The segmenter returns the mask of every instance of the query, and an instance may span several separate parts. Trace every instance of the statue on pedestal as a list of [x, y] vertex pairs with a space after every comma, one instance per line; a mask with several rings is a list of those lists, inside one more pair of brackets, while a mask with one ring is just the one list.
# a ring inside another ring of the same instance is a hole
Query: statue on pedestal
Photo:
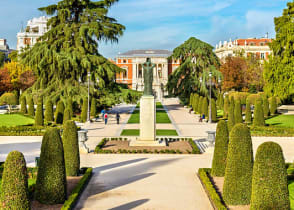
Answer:
[[156, 65], [153, 63], [151, 63], [151, 59], [149, 58], [147, 58], [145, 63], [141, 66], [143, 66], [144, 74], [144, 94], [142, 94], [146, 96], [148, 95], [152, 95], [152, 91], [153, 77], [153, 69]]

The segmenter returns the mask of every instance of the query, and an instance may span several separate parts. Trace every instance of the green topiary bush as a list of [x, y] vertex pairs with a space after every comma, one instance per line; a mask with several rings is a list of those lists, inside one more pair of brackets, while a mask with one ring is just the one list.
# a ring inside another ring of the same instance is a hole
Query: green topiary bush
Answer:
[[226, 121], [225, 121], [222, 120], [218, 122], [216, 132], [215, 147], [213, 159], [212, 168], [212, 176], [223, 177], [225, 174], [226, 163], [228, 148], [229, 138], [229, 134], [227, 125]]
[[250, 203], [251, 191], [252, 174], [253, 164], [253, 155], [252, 142], [249, 128], [244, 124], [236, 124], [230, 133], [228, 149], [227, 162], [225, 172], [225, 176], [223, 190], [223, 197], [227, 205], [247, 205]]
[[77, 176], [79, 172], [80, 166], [80, 161], [79, 148], [78, 137], [77, 128], [74, 122], [75, 121], [66, 121], [64, 125], [63, 138], [62, 137], [63, 142], [64, 154], [65, 161], [66, 175], [69, 176]]
[[256, 126], [264, 126], [265, 124], [263, 109], [262, 102], [261, 100], [257, 100], [255, 104], [254, 110], [254, 114], [253, 125]]
[[212, 122], [216, 122], [217, 120], [217, 110], [216, 103], [214, 99], [210, 100], [212, 101], [211, 104], [212, 105], [211, 108], [211, 114]]
[[67, 123], [66, 122], [66, 121], [71, 120], [71, 114], [70, 109], [66, 108], [64, 112], [63, 124]]
[[32, 97], [29, 98], [28, 107], [28, 115], [33, 116], [35, 116], [34, 102]]
[[35, 121], [35, 125], [38, 126], [43, 126], [44, 124], [43, 109], [43, 105], [42, 103], [38, 103], [36, 112]]
[[209, 116], [208, 115], [208, 101], [206, 97], [204, 97], [202, 101], [202, 114], [204, 114], [206, 118], [207, 120]]
[[30, 204], [28, 192], [28, 178], [26, 164], [23, 154], [17, 151], [11, 151], [8, 155], [4, 165], [4, 169], [2, 178], [1, 197], [1, 201], [0, 205], [1, 209], [30, 209]]
[[45, 133], [43, 137], [41, 149], [40, 160], [37, 177], [36, 187], [35, 194], [35, 199], [42, 203], [47, 204], [55, 204], [64, 203], [66, 196], [66, 178], [64, 156], [63, 147], [60, 135], [58, 129], [54, 128], [49, 128]]
[[228, 128], [229, 132], [231, 131], [235, 124], [235, 120], [234, 107], [234, 100], [233, 97], [230, 101], [230, 103], [228, 115]]
[[274, 97], [271, 97], [270, 106], [270, 111], [271, 115], [273, 115], [277, 113], [277, 102], [276, 97], [272, 96]]
[[247, 100], [246, 103], [245, 118], [245, 123], [249, 124], [252, 123], [252, 118], [251, 105], [249, 100]]
[[73, 105], [72, 98], [68, 98], [67, 103], [67, 107], [70, 111], [71, 115], [72, 118], [74, 116], [73, 107]]
[[287, 178], [287, 174], [283, 152], [281, 148], [277, 143], [271, 142], [266, 142], [258, 147], [255, 160], [253, 169], [252, 186], [251, 204], [250, 209], [255, 210], [255, 209], [262, 210], [273, 209], [286, 210], [290, 209], [290, 205], [288, 187]]
[[230, 106], [229, 97], [230, 96], [226, 95], [224, 101], [224, 118], [227, 119], [228, 118], [229, 108]]
[[97, 112], [97, 102], [95, 98], [93, 97], [91, 101], [91, 108], [90, 115], [94, 117], [96, 116]]
[[263, 108], [264, 116], [266, 119], [269, 115], [269, 111], [270, 113], [269, 108], [269, 104], [268, 99], [269, 98], [265, 97], [263, 99]]
[[88, 105], [88, 100], [86, 97], [83, 101], [82, 111], [81, 116], [81, 120], [82, 122], [86, 122], [87, 121], [87, 117]]
[[198, 106], [198, 110], [197, 110], [200, 115], [203, 114], [202, 109], [202, 105], [203, 97], [201, 96], [199, 97]]
[[198, 112], [199, 99], [199, 95], [197, 94], [195, 94], [194, 104], [193, 105], [193, 109], [195, 113]]
[[27, 108], [26, 97], [22, 97], [21, 100], [21, 107], [20, 111], [21, 113], [26, 114], [27, 112]]
[[45, 107], [45, 119], [47, 122], [51, 122], [54, 121], [53, 110], [53, 104], [51, 100], [47, 100]]
[[55, 117], [55, 121], [57, 124], [61, 124], [63, 123], [64, 111], [65, 107], [63, 101], [59, 100], [61, 101], [58, 101], [56, 111]]
[[241, 102], [239, 99], [237, 99], [235, 105], [234, 110], [234, 114], [235, 124], [239, 123], [243, 123], [242, 113]]

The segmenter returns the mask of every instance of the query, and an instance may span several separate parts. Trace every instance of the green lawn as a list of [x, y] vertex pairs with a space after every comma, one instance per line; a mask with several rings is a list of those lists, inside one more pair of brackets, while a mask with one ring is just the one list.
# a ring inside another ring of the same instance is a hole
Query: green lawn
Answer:
[[[175, 130], [162, 130], [164, 129], [160, 130], [161, 129], [157, 130], [156, 131], [156, 135], [159, 136], [178, 136], [177, 131]], [[140, 130], [138, 129], [124, 129], [121, 134], [121, 136], [139, 136], [140, 134]]]
[[274, 126], [283, 127], [294, 128], [294, 115], [279, 115], [277, 116], [276, 116], [266, 120], [266, 124], [268, 124]]
[[16, 114], [2, 114], [4, 115], [0, 115], [0, 127], [3, 126], [11, 127], [12, 126], [26, 125], [30, 125], [34, 124], [34, 119], [29, 118], [22, 115]]
[[[167, 114], [164, 110], [158, 110], [156, 113], [156, 123], [171, 123], [171, 122]], [[136, 124], [140, 123], [140, 112], [139, 110], [135, 110], [131, 116], [128, 122], [128, 124]]]
[[[163, 104], [162, 106], [161, 102], [156, 102], [156, 108], [159, 109], [163, 109]], [[140, 108], [140, 104], [139, 102], [136, 106], [136, 108]]]

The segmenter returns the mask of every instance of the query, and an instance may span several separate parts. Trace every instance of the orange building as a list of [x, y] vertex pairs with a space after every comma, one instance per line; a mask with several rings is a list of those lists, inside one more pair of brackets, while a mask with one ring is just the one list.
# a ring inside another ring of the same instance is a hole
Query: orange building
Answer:
[[153, 71], [153, 90], [157, 98], [162, 98], [165, 92], [164, 88], [167, 83], [169, 75], [180, 65], [179, 61], [175, 61], [169, 58], [172, 52], [165, 50], [134, 50], [124, 53], [118, 55], [115, 60], [116, 65], [125, 70], [125, 72], [116, 75], [116, 82], [118, 83], [127, 84], [129, 88], [139, 91], [144, 91], [144, 74], [142, 64], [145, 63], [147, 58], [151, 58], [151, 62], [156, 65]]

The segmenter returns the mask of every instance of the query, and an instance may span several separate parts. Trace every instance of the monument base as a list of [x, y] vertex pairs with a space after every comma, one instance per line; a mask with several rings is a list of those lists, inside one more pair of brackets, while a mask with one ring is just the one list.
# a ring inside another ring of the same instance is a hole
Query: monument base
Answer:
[[144, 140], [136, 139], [138, 140], [134, 140], [130, 141], [129, 146], [138, 146], [147, 147], [151, 146], [150, 147], [154, 146], [154, 147], [158, 146], [159, 147], [163, 147], [167, 146], [167, 145], [165, 140], [161, 141], [152, 141]]

